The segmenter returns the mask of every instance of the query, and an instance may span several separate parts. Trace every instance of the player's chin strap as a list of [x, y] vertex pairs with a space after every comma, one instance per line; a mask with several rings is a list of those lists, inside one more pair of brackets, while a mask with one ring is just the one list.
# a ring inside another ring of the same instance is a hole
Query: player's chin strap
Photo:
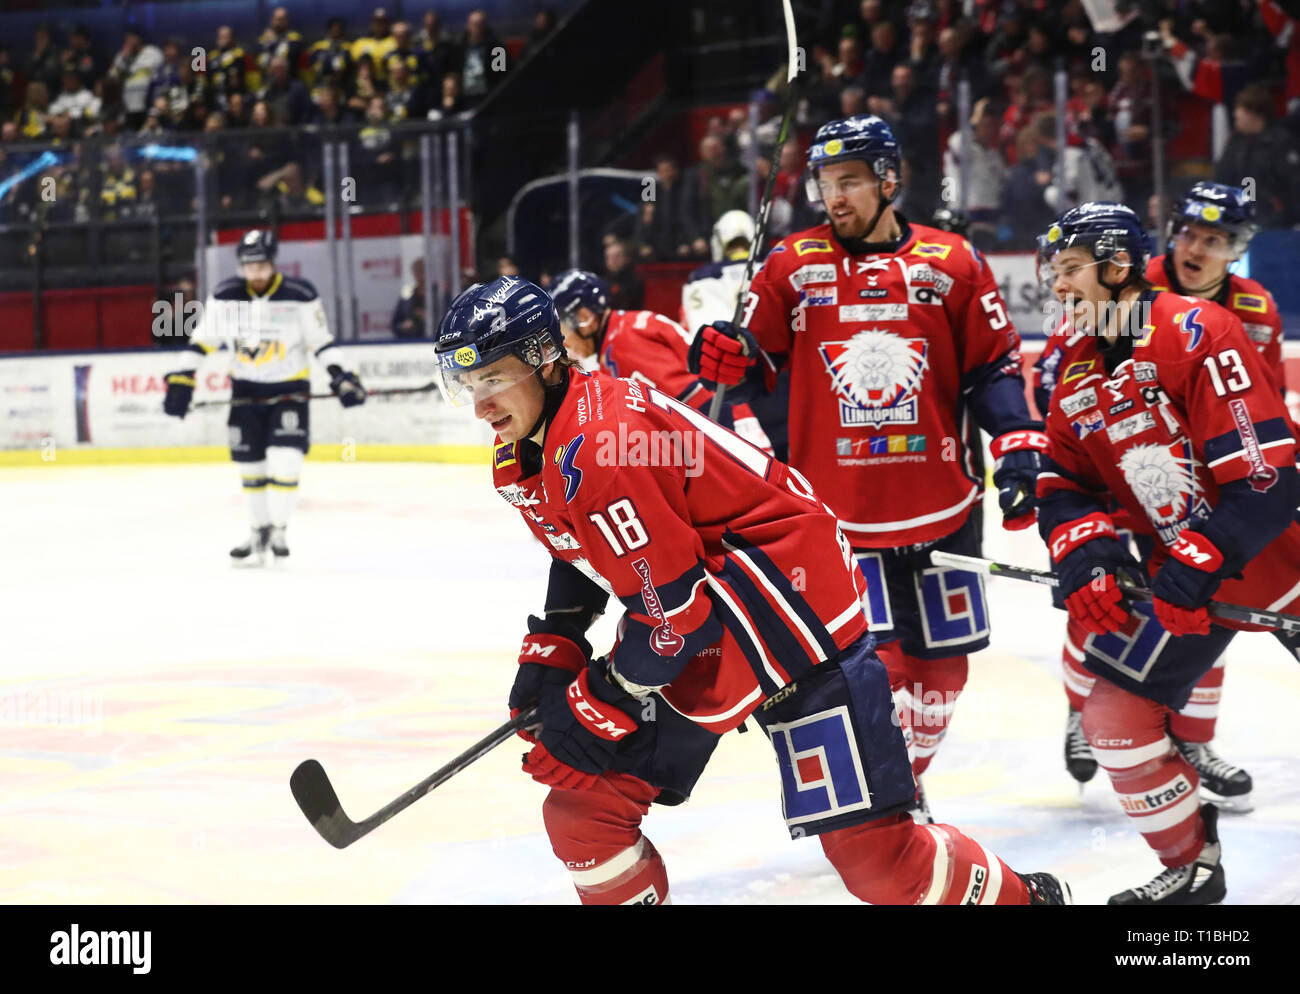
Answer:
[[[894, 212], [900, 230], [897, 238], [874, 242], [858, 237], [842, 237], [835, 233], [832, 224], [832, 234], [845, 250], [851, 255], [859, 255], [881, 253], [894, 253], [910, 236], [910, 227], [902, 213]], [[883, 193], [883, 178], [879, 183], [879, 207], [865, 229], [867, 233], [874, 231], [885, 209], [889, 208], [898, 194], [897, 186], [893, 197], [886, 199]]]
[[[569, 377], [567, 369], [562, 370], [563, 375], [558, 383], [548, 385], [542, 375], [542, 369], [540, 366], [534, 371], [544, 390], [544, 402], [543, 407], [538, 418], [521, 439], [520, 443], [529, 441], [544, 425], [549, 426], [550, 422], [558, 411], [567, 393], [569, 382]], [[521, 443], [521, 450], [525, 448]]]

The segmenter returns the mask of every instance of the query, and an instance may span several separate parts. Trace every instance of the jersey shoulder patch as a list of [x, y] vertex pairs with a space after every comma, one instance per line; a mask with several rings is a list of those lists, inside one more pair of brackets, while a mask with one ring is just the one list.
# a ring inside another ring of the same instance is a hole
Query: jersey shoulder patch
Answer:
[[239, 277], [228, 277], [220, 282], [213, 291], [212, 295], [215, 300], [232, 301], [251, 300], [245, 281]]
[[285, 276], [271, 299], [309, 302], [318, 298], [318, 293], [313, 284], [304, 279]]

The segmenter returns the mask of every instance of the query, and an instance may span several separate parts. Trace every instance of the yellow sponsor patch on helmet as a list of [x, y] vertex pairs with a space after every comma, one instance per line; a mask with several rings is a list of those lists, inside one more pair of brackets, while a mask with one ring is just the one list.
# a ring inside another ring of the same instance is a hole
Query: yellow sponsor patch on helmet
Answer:
[[1061, 238], [1063, 233], [1061, 227], [1054, 223], [1048, 230], [1046, 237], [1048, 244], [1053, 243]]
[[458, 365], [466, 367], [474, 365], [478, 360], [478, 354], [476, 349], [472, 346], [466, 346], [457, 350], [454, 355], [454, 360]]
[[840, 154], [843, 149], [843, 141], [837, 138], [826, 142], [824, 146], [824, 154], [827, 156], [834, 156]]
[[1222, 211], [1217, 205], [1207, 204], [1202, 208], [1200, 216], [1206, 221], [1213, 222], [1218, 221], [1222, 216]]

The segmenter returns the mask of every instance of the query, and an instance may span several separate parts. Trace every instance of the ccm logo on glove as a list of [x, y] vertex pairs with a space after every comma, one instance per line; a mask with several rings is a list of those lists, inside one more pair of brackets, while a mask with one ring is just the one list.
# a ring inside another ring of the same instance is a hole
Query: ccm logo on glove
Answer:
[[1089, 541], [1103, 536], [1116, 537], [1117, 533], [1113, 523], [1107, 515], [1097, 513], [1071, 523], [1059, 526], [1052, 534], [1049, 547], [1052, 559], [1059, 563], [1067, 553]]
[[1217, 572], [1223, 564], [1223, 554], [1202, 535], [1183, 531], [1170, 550], [1172, 556], [1190, 567], [1207, 572]]
[[622, 736], [636, 729], [636, 724], [616, 708], [603, 702], [593, 700], [594, 696], [590, 691], [588, 670], [584, 670], [568, 687], [567, 694], [570, 708], [581, 723], [589, 732], [609, 741], [616, 741]]

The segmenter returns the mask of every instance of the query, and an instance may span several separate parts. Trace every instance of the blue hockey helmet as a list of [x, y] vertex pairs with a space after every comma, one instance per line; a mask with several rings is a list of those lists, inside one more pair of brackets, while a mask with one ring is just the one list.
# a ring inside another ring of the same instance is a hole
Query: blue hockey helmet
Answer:
[[251, 229], [243, 235], [236, 249], [237, 260], [240, 265], [252, 262], [274, 262], [278, 247], [275, 235], [268, 229]]
[[[435, 349], [439, 370], [439, 380], [445, 399], [453, 406], [466, 406], [509, 387], [565, 355], [559, 320], [552, 299], [543, 289], [519, 277], [501, 276], [487, 283], [473, 285], [458, 296], [440, 321]], [[494, 375], [472, 375], [512, 355], [528, 368], [494, 371]]]
[[830, 122], [819, 129], [809, 150], [807, 164], [806, 190], [810, 203], [819, 204], [823, 198], [817, 181], [819, 170], [825, 165], [848, 160], [864, 160], [879, 179], [884, 180], [892, 169], [896, 180], [901, 178], [901, 147], [889, 124], [875, 115], [856, 115], [852, 117]]
[[568, 269], [556, 275], [551, 283], [551, 295], [560, 319], [564, 324], [576, 327], [576, 314], [583, 306], [599, 316], [609, 309], [609, 288], [605, 281], [592, 272], [579, 269]]
[[1243, 254], [1258, 228], [1254, 220], [1255, 206], [1242, 188], [1217, 182], [1201, 181], [1193, 185], [1184, 197], [1175, 203], [1166, 226], [1166, 250], [1172, 254], [1176, 236], [1189, 224], [1200, 224], [1221, 230], [1228, 236], [1230, 259], [1237, 259]]
[[1147, 238], [1138, 215], [1126, 205], [1116, 202], [1088, 202], [1069, 209], [1059, 216], [1038, 240], [1038, 272], [1040, 283], [1048, 284], [1055, 279], [1050, 262], [1062, 250], [1077, 247], [1088, 248], [1095, 265], [1114, 261], [1119, 252], [1127, 252], [1130, 262], [1129, 275], [1120, 284], [1110, 284], [1099, 278], [1100, 283], [1114, 294], [1128, 284], [1144, 278], [1149, 252]]

